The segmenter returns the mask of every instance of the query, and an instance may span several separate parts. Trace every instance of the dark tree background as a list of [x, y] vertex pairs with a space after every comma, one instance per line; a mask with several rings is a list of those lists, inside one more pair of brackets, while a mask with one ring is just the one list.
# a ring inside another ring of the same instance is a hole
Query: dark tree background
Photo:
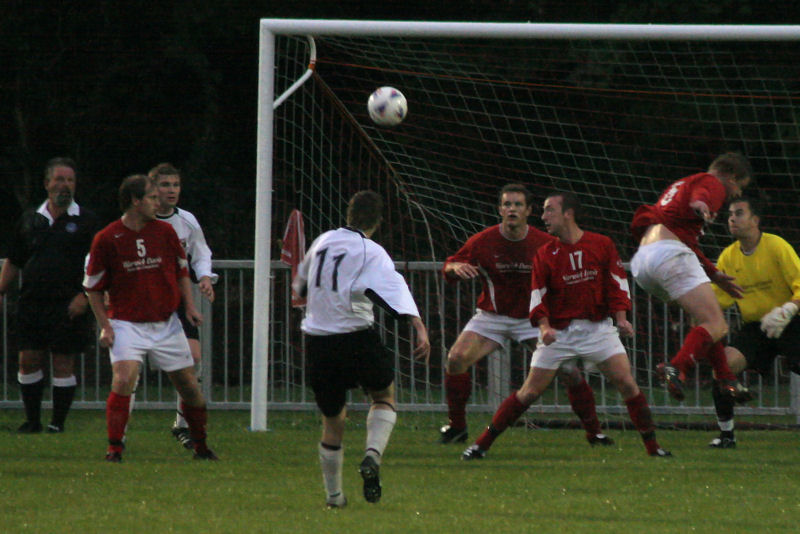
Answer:
[[740, 23], [788, 23], [799, 19], [797, 2], [632, 0], [619, 2], [479, 0], [454, 2], [274, 1], [230, 0], [184, 0], [158, 2], [96, 0], [48, 2], [5, 0], [0, 18], [0, 198], [0, 257], [5, 253], [8, 233], [22, 209], [43, 201], [42, 167], [49, 158], [65, 154], [78, 160], [79, 168], [78, 200], [109, 220], [119, 215], [115, 192], [123, 176], [147, 170], [159, 162], [170, 161], [183, 170], [186, 184], [181, 204], [199, 215], [216, 258], [252, 258], [255, 184], [258, 19], [270, 17], [537, 22]]

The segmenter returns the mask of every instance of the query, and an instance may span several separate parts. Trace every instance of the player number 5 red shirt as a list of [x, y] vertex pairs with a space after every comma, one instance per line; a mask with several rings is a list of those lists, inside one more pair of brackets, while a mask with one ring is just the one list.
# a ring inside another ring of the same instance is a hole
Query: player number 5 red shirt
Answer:
[[96, 235], [91, 248], [83, 287], [88, 291], [107, 291], [109, 295], [109, 317], [134, 322], [157, 322], [167, 320], [177, 309], [180, 302], [180, 293], [178, 289], [178, 278], [189, 276], [185, 253], [172, 226], [162, 221], [154, 220], [147, 223], [139, 232], [132, 231], [118, 219]]

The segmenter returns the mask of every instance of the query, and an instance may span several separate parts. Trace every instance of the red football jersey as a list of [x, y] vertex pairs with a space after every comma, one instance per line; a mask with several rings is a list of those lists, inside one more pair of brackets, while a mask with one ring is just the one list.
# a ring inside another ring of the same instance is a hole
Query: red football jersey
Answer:
[[576, 244], [553, 241], [541, 247], [534, 258], [530, 307], [530, 318], [532, 325], [538, 327], [540, 318], [546, 317], [554, 329], [565, 329], [573, 319], [604, 320], [616, 312], [631, 310], [631, 302], [626, 273], [614, 244], [607, 236], [586, 231]]
[[[517, 241], [510, 240], [503, 236], [500, 230], [500, 224], [486, 229], [470, 237], [457, 253], [447, 258], [444, 266], [451, 262], [467, 263], [478, 267], [481, 274], [482, 291], [476, 304], [479, 309], [514, 318], [524, 318], [528, 316], [528, 302], [527, 297], [529, 293], [533, 258], [537, 250], [544, 244], [553, 240], [552, 236], [529, 225], [526, 237]], [[449, 281], [458, 279], [448, 275]]]
[[708, 206], [711, 213], [715, 214], [724, 207], [727, 196], [726, 189], [719, 179], [709, 173], [699, 173], [674, 182], [665, 190], [655, 204], [642, 206], [635, 212], [631, 227], [634, 239], [638, 243], [649, 226], [658, 223], [663, 224], [696, 253], [707, 272], [712, 273], [716, 271], [715, 266], [699, 251], [698, 238], [702, 233], [704, 222], [689, 205], [693, 200], [701, 200]]
[[134, 322], [155, 322], [167, 320], [177, 309], [181, 299], [177, 281], [179, 277], [189, 277], [185, 253], [171, 224], [156, 220], [148, 222], [141, 231], [135, 232], [124, 225], [121, 220], [117, 220], [98, 233], [92, 244], [83, 287], [88, 291], [108, 291], [110, 303], [108, 317]]

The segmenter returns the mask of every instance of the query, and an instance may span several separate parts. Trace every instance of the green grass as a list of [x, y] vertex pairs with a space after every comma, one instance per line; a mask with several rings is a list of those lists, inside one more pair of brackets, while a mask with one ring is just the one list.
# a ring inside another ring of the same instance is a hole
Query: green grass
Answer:
[[[676, 455], [670, 459], [648, 458], [635, 431], [609, 431], [618, 444], [615, 448], [589, 448], [580, 430], [510, 430], [500, 438], [485, 461], [466, 463], [458, 459], [464, 445], [442, 446], [434, 443], [442, 415], [401, 413], [383, 465], [384, 498], [377, 506], [364, 503], [357, 467], [362, 455], [365, 413], [351, 413], [346, 438], [344, 482], [350, 505], [342, 510], [326, 510], [316, 450], [319, 433], [318, 416], [308, 413], [270, 413], [269, 433], [248, 432], [248, 413], [215, 411], [210, 414], [210, 442], [223, 460], [218, 463], [197, 462], [169, 436], [170, 412], [134, 412], [124, 464], [104, 463], [105, 423], [103, 411], [73, 411], [65, 434], [21, 436], [12, 432], [22, 419], [20, 410], [0, 411], [0, 532], [241, 533], [248, 532], [441, 533], [568, 532], [797, 532], [800, 507], [800, 444], [796, 431], [738, 432], [739, 449], [720, 451], [706, 448], [713, 432], [660, 431], [659, 441]], [[476, 430], [488, 421], [488, 414], [471, 416], [470, 427]]]

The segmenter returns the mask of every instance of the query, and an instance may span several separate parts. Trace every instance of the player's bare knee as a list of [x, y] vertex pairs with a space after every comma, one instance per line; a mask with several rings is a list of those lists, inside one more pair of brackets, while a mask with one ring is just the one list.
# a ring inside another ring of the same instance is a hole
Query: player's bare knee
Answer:
[[562, 386], [567, 388], [579, 385], [582, 382], [583, 378], [580, 372], [577, 368], [571, 368], [567, 369], [563, 369], [559, 370], [557, 377], [559, 381]]
[[199, 387], [188, 385], [187, 386], [178, 390], [178, 392], [185, 403], [190, 406], [197, 407], [205, 406], [205, 400], [203, 395], [199, 388]]
[[446, 369], [447, 373], [452, 375], [459, 374], [466, 372], [469, 366], [465, 362], [466, 358], [464, 352], [451, 349], [447, 356]]
[[716, 320], [708, 324], [707, 327], [709, 334], [712, 338], [714, 342], [716, 342], [724, 338], [728, 333], [728, 323], [724, 320]]
[[120, 373], [115, 373], [112, 379], [112, 390], [116, 393], [122, 395], [130, 395], [135, 389], [137, 382], [136, 378], [129, 373], [119, 372]]
[[640, 390], [639, 390], [638, 386], [632, 377], [624, 377], [614, 382], [616, 387], [623, 399], [628, 399], [634, 397], [638, 395]]
[[31, 374], [41, 370], [42, 369], [43, 355], [40, 351], [21, 351], [19, 355], [19, 370], [21, 374]]
[[59, 378], [65, 378], [74, 375], [74, 357], [70, 355], [53, 355], [52, 366], [53, 376]]
[[19, 361], [19, 372], [23, 375], [32, 374], [41, 370], [42, 366], [38, 363], [34, 362], [27, 362]]
[[516, 394], [518, 399], [522, 404], [527, 406], [531, 404], [536, 401], [542, 393], [533, 387], [527, 387], [524, 385]]
[[384, 390], [379, 391], [381, 392], [370, 392], [370, 396], [372, 401], [372, 405], [380, 409], [386, 408], [390, 409], [394, 409], [395, 404], [393, 392]]
[[742, 353], [737, 350], [730, 347], [726, 347], [725, 353], [729, 368], [735, 375], [743, 371], [747, 368], [747, 362], [745, 358]]

